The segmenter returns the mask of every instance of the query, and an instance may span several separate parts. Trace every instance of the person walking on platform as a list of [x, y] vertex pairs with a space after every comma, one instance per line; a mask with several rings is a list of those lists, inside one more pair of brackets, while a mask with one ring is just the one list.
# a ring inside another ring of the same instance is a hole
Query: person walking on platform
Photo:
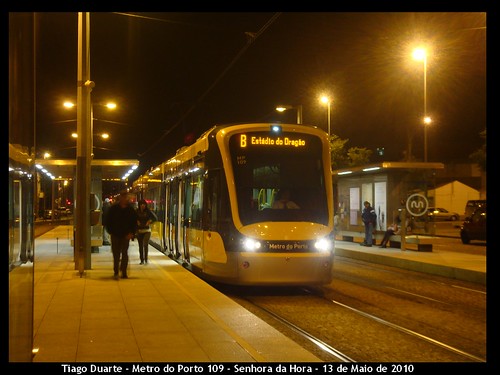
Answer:
[[120, 192], [119, 198], [118, 202], [109, 208], [106, 221], [106, 229], [111, 236], [111, 250], [113, 255], [114, 265], [114, 278], [118, 280], [118, 274], [120, 269], [123, 278], [128, 278], [127, 272], [128, 264], [128, 255], [129, 241], [134, 238], [138, 226], [137, 222], [138, 220], [136, 211], [130, 203], [128, 192], [125, 190]]
[[361, 214], [363, 223], [365, 227], [365, 238], [364, 242], [359, 245], [364, 246], [371, 247], [373, 244], [373, 229], [374, 229], [377, 217], [375, 211], [368, 201], [364, 201], [364, 207]]
[[138, 226], [137, 233], [137, 239], [139, 247], [140, 263], [141, 265], [146, 263], [148, 263], [148, 252], [149, 242], [151, 234], [151, 230], [150, 225], [156, 218], [152, 211], [148, 208], [147, 203], [144, 199], [139, 201], [137, 211], [137, 215], [138, 219], [137, 222]]

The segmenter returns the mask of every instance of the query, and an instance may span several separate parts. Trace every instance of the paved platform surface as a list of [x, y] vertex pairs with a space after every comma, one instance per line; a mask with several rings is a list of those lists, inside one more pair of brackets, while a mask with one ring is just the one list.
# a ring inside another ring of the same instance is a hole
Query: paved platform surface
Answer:
[[91, 269], [85, 271], [82, 277], [75, 268], [73, 249], [70, 245], [71, 226], [59, 226], [35, 239], [35, 270], [34, 347], [39, 349], [33, 362], [164, 362], [321, 362], [318, 358], [229, 298], [219, 292], [161, 253], [151, 247], [148, 265], [140, 265], [136, 240], [129, 249], [130, 261], [128, 279], [114, 280], [112, 255], [109, 246], [99, 247], [99, 253], [91, 253]]
[[[71, 225], [60, 225], [35, 239], [35, 276], [34, 347], [38, 349], [34, 362], [225, 362], [321, 362], [318, 358], [245, 309], [204, 282], [163, 254], [150, 247], [149, 264], [139, 265], [137, 242], [131, 242], [130, 251], [129, 279], [114, 280], [113, 275], [112, 256], [109, 245], [100, 247], [99, 252], [91, 254], [91, 269], [81, 274], [76, 270], [70, 239], [73, 230]], [[486, 250], [450, 251], [459, 247], [453, 241], [435, 238], [433, 252], [422, 252], [392, 248], [364, 247], [356, 243], [336, 241], [336, 256], [342, 256], [480, 283], [486, 283]]]

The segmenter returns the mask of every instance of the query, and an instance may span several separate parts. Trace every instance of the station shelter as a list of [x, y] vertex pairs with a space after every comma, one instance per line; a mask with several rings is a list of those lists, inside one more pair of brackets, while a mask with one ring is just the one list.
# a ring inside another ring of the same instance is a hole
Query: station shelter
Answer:
[[[103, 194], [103, 184], [106, 182], [115, 182], [124, 187], [128, 184], [126, 176], [139, 166], [139, 161], [134, 159], [94, 159], [91, 161], [90, 184], [90, 195], [87, 199], [91, 202], [89, 206], [90, 210], [86, 215], [88, 218], [83, 229], [81, 230], [90, 231], [90, 251], [85, 250], [85, 269], [91, 269], [91, 252], [99, 252], [99, 247], [103, 246], [103, 235], [104, 231], [102, 223], [102, 211], [104, 199]], [[81, 197], [76, 196], [76, 159], [36, 159], [35, 164], [43, 169], [37, 171], [36, 196], [40, 198], [35, 201], [39, 206], [44, 205], [52, 208], [52, 212], [56, 212], [59, 202], [64, 201], [64, 197], [71, 195], [76, 206]], [[50, 179], [51, 202], [47, 203], [45, 202], [47, 194], [44, 191], [44, 180]], [[74, 210], [71, 210], [71, 219], [75, 213]], [[65, 193], [64, 187], [66, 182], [68, 183]], [[76, 232], [76, 223], [73, 228]], [[75, 241], [71, 240], [72, 247]]]
[[413, 234], [433, 234], [435, 229], [427, 214], [427, 208], [433, 206], [433, 199], [429, 194], [436, 186], [436, 172], [444, 168], [444, 163], [414, 162], [379, 162], [377, 163], [336, 170], [332, 171], [336, 220], [337, 224], [336, 233], [344, 231], [355, 232], [364, 232], [364, 226], [361, 217], [364, 201], [368, 201], [375, 210], [377, 216], [376, 231], [385, 231], [390, 224], [398, 220], [405, 209], [404, 216], [411, 227]]

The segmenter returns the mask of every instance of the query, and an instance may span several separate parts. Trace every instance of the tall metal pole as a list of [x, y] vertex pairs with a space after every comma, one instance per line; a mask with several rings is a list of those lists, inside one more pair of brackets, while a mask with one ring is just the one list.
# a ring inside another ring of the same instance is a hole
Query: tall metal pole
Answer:
[[330, 139], [331, 133], [331, 125], [330, 114], [331, 108], [330, 101], [328, 101], [327, 106], [328, 125], [328, 135]]
[[90, 190], [92, 139], [91, 107], [90, 94], [94, 84], [90, 80], [90, 13], [86, 12], [78, 12], [78, 59], [77, 82], [77, 131], [78, 135], [77, 142], [76, 179], [76, 186], [75, 239], [74, 248], [78, 269], [81, 278], [85, 269], [90, 269], [91, 238], [90, 231]]
[[427, 71], [427, 58], [425, 53], [424, 55], [423, 61], [424, 65], [424, 162], [427, 162], [427, 127], [428, 125], [426, 121], [427, 117], [427, 85], [426, 81]]
[[302, 105], [298, 105], [296, 106], [297, 110], [297, 124], [302, 124]]
[[[94, 131], [93, 132], [94, 126], [94, 117], [93, 113], [94, 113], [92, 100], [90, 98], [90, 130], [91, 128], [90, 135], [90, 151], [91, 159], [95, 158], [94, 157], [93, 137]], [[94, 82], [92, 82], [92, 89], [94, 86]], [[89, 173], [89, 180], [91, 179], [91, 175]]]

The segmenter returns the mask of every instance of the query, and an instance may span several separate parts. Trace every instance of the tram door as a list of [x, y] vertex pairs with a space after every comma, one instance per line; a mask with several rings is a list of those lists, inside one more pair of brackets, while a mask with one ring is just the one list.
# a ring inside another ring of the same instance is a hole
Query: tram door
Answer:
[[189, 244], [187, 240], [189, 224], [189, 217], [187, 211], [189, 207], [190, 187], [190, 178], [188, 177], [180, 180], [179, 187], [179, 205], [178, 218], [179, 216], [178, 225], [178, 239], [179, 247], [178, 251], [182, 254], [183, 259], [187, 262], [189, 262]]
[[168, 215], [168, 225], [169, 229], [168, 234], [168, 243], [170, 252], [173, 253], [176, 258], [180, 257], [179, 244], [179, 203], [180, 199], [179, 195], [180, 191], [180, 186], [179, 179], [175, 178], [169, 185], [169, 194]]
[[173, 230], [172, 226], [173, 220], [171, 209], [173, 207], [172, 200], [172, 183], [165, 183], [165, 204], [164, 208], [165, 214], [165, 224], [163, 230], [164, 242], [166, 247], [166, 251], [171, 252], [173, 251], [173, 245], [172, 236]]

